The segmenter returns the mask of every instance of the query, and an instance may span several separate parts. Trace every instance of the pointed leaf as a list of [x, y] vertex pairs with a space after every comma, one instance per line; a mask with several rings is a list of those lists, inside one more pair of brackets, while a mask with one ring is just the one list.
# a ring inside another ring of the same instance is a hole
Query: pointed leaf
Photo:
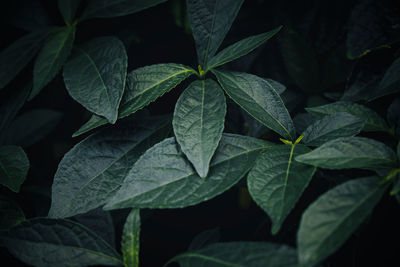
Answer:
[[12, 92], [9, 97], [2, 99], [5, 100], [1, 102], [0, 107], [0, 134], [1, 136], [4, 132], [12, 122], [20, 109], [21, 109], [25, 102], [30, 92], [31, 86], [30, 85], [26, 86], [21, 90]]
[[24, 222], [8, 231], [0, 233], [0, 243], [8, 249], [11, 254], [25, 263], [36, 266], [51, 267], [55, 266], [66, 267], [77, 267], [91, 265], [105, 265], [120, 266], [122, 263], [117, 252], [112, 248], [103, 240], [85, 227], [77, 223], [67, 220], [62, 220], [43, 218], [36, 218]]
[[64, 81], [67, 89], [71, 97], [95, 114], [105, 117], [110, 123], [114, 123], [117, 119], [119, 106], [125, 88], [127, 64], [127, 57], [124, 45], [120, 40], [114, 37], [99, 37], [88, 42], [75, 49], [64, 69]]
[[364, 125], [364, 121], [357, 117], [348, 113], [343, 112], [339, 112], [331, 115], [328, 115], [319, 120], [315, 122], [307, 128], [304, 134], [304, 138], [302, 140], [303, 143], [309, 146], [319, 146], [326, 142], [340, 137], [344, 137], [353, 136], [359, 133], [362, 129]]
[[192, 1], [188, 0], [186, 2], [188, 15], [196, 46], [198, 62], [205, 70], [205, 68], [209, 59], [214, 56], [229, 30], [238, 13], [243, 1], [244, 0], [196, 0]]
[[169, 262], [178, 262], [181, 267], [200, 267], [204, 266], [211, 267], [220, 267], [224, 266], [241, 267], [245, 267], [249, 266], [254, 267], [268, 266], [281, 267], [296, 267], [297, 263], [296, 250], [288, 246], [274, 243], [260, 242], [228, 242], [224, 243], [216, 243], [195, 251], [190, 251], [179, 255], [170, 260]]
[[123, 121], [115, 127], [110, 128], [96, 133], [90, 136], [79, 143], [64, 156], [60, 163], [54, 178], [52, 189], [52, 202], [48, 217], [67, 217], [86, 212], [104, 204], [107, 199], [114, 195], [121, 185], [123, 181], [133, 164], [146, 149], [163, 139], [168, 133], [168, 129], [171, 122], [164, 117], [159, 118], [148, 118], [144, 121], [130, 120]]
[[210, 170], [207, 179], [201, 179], [180, 150], [174, 138], [168, 138], [154, 146], [144, 153], [134, 165], [129, 173], [120, 189], [104, 208], [109, 210], [129, 207], [144, 208], [180, 208], [197, 204], [212, 198], [222, 193], [238, 182], [248, 171], [259, 154], [261, 150], [272, 145], [268, 142], [238, 135], [224, 134], [210, 164]]
[[295, 131], [293, 123], [289, 114], [279, 95], [270, 84], [267, 80], [263, 79], [251, 74], [234, 72], [221, 71], [213, 70], [213, 71], [222, 87], [233, 100], [247, 112], [256, 119], [272, 130], [284, 137], [293, 140], [295, 137]]
[[121, 247], [123, 257], [124, 267], [139, 267], [139, 255], [140, 237], [141, 223], [140, 214], [140, 210], [134, 208], [129, 214], [124, 225], [122, 236]]
[[197, 250], [202, 248], [208, 245], [218, 242], [220, 239], [220, 233], [219, 228], [216, 228], [208, 230], [202, 232], [194, 237], [194, 238], [191, 242], [188, 248], [189, 251], [193, 250]]
[[8, 229], [19, 224], [24, 221], [25, 221], [25, 217], [24, 213], [20, 207], [17, 203], [10, 199], [0, 195], [0, 231]]
[[351, 235], [371, 212], [382, 196], [387, 186], [380, 183], [379, 177], [370, 177], [348, 181], [330, 190], [319, 197], [316, 201], [311, 204], [303, 214], [298, 232], [297, 238], [299, 261], [301, 265], [309, 267], [314, 266], [336, 251]]
[[241, 57], [249, 53], [266, 42], [268, 40], [274, 36], [281, 28], [281, 26], [268, 32], [246, 38], [240, 41], [233, 44], [221, 51], [216, 55], [211, 58], [207, 64], [206, 70], [212, 69], [229, 62]]
[[268, 214], [272, 221], [272, 233], [276, 234], [279, 230], [283, 222], [295, 205], [314, 175], [316, 168], [311, 166], [294, 161], [294, 157], [311, 151], [306, 146], [298, 144], [296, 145], [282, 145], [276, 146], [268, 150], [260, 156], [255, 165], [249, 173], [247, 182], [250, 195], [259, 206]]
[[188, 88], [183, 92], [176, 103], [173, 120], [173, 127], [176, 139], [182, 151], [193, 165], [200, 177], [206, 178], [209, 168], [209, 164], [221, 138], [224, 125], [224, 120], [226, 112], [226, 106], [225, 97], [221, 88], [215, 81], [208, 79], [206, 80], [198, 80], [190, 84]]
[[59, 10], [63, 17], [65, 22], [68, 24], [72, 24], [73, 21], [75, 17], [75, 15], [81, 1], [82, 0], [59, 0], [57, 1]]
[[119, 0], [88, 0], [86, 8], [80, 20], [84, 20], [90, 18], [100, 18], [115, 17], [127, 15], [139, 12], [140, 11], [149, 8], [158, 4], [167, 1], [165, 0], [137, 0], [133, 1]]
[[33, 88], [31, 93], [29, 97], [30, 100], [34, 98], [58, 73], [61, 69], [68, 57], [71, 51], [75, 37], [75, 33], [76, 29], [74, 26], [68, 26], [54, 30], [54, 31], [44, 45], [36, 58], [33, 73]]
[[0, 184], [4, 185], [14, 192], [19, 192], [20, 187], [25, 180], [29, 169], [30, 164], [28, 159], [24, 151], [21, 147], [15, 146], [0, 146]]
[[329, 169], [340, 169], [359, 168], [364, 169], [377, 170], [396, 167], [396, 156], [393, 150], [382, 143], [368, 138], [360, 137], [343, 137], [328, 142], [308, 153], [295, 157], [296, 161], [302, 162], [308, 164], [318, 167]]
[[346, 112], [359, 118], [364, 120], [365, 124], [363, 128], [364, 131], [387, 131], [389, 127], [387, 125], [383, 118], [382, 118], [374, 111], [362, 105], [350, 102], [343, 101], [336, 102], [321, 106], [309, 108], [306, 108], [307, 112], [317, 115], [328, 115], [333, 114], [339, 112]]
[[[169, 63], [167, 64], [159, 64], [148, 66], [134, 70], [128, 74], [126, 87], [124, 95], [120, 105], [118, 118], [123, 118], [132, 114], [141, 109], [175, 87], [184, 80], [196, 72], [191, 68], [178, 64]], [[75, 137], [107, 123], [105, 119], [95, 115], [91, 119], [76, 132], [74, 133], [73, 137]]]
[[47, 37], [48, 31], [46, 30], [39, 30], [24, 36], [13, 43], [8, 47], [0, 53], [0, 89], [4, 88], [10, 81], [14, 79], [17, 75], [30, 61], [36, 54], [38, 52], [43, 41]]
[[391, 65], [387, 70], [379, 84], [378, 90], [374, 90], [370, 96], [369, 95], [369, 100], [372, 100], [380, 97], [385, 95], [400, 91], [400, 58], [397, 58]]

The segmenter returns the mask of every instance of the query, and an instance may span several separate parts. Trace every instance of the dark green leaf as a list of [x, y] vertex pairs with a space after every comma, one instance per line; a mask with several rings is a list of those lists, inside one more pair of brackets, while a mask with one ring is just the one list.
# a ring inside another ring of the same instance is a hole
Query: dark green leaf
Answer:
[[218, 84], [212, 79], [194, 81], [180, 96], [176, 104], [172, 123], [176, 139], [182, 151], [193, 165], [200, 177], [205, 178], [209, 170], [209, 163], [220, 141], [224, 127], [224, 120], [226, 112], [226, 105], [224, 93]]
[[10, 199], [0, 195], [0, 231], [8, 229], [19, 224], [25, 220], [25, 216], [24, 213], [20, 207], [17, 203]]
[[167, 1], [165, 0], [137, 0], [133, 1], [121, 0], [88, 0], [86, 8], [80, 20], [84, 20], [90, 18], [98, 18], [115, 17], [127, 15], [139, 12], [140, 11], [149, 8], [158, 4]]
[[196, 46], [198, 58], [198, 63], [205, 69], [208, 64], [208, 60], [214, 56], [229, 30], [238, 13], [243, 1], [244, 0], [187, 0], [187, 10]]
[[15, 146], [0, 146], [0, 184], [4, 185], [14, 192], [19, 192], [20, 187], [25, 180], [29, 169], [30, 164], [28, 159], [24, 151], [21, 147]]
[[[184, 80], [196, 72], [192, 69], [182, 65], [170, 63], [168, 64], [160, 64], [143, 67], [135, 70], [128, 74], [127, 79], [127, 83], [124, 95], [121, 102], [119, 112], [119, 118], [123, 118], [132, 114], [141, 109], [175, 87]], [[95, 115], [91, 119], [76, 132], [74, 133], [73, 137], [75, 137], [107, 123], [105, 119]]]
[[275, 35], [281, 28], [281, 26], [268, 32], [246, 38], [240, 41], [233, 44], [221, 51], [210, 59], [205, 69], [207, 70], [212, 69], [234, 60], [245, 55], [249, 53], [264, 43]]
[[59, 10], [62, 15], [66, 24], [72, 24], [75, 17], [75, 15], [81, 1], [82, 0], [58, 0], [58, 6]]
[[13, 91], [10, 96], [6, 98], [1, 102], [0, 107], [0, 136], [3, 134], [5, 129], [7, 129], [14, 119], [14, 118], [20, 109], [21, 109], [25, 102], [30, 92], [31, 86], [32, 85], [28, 85], [23, 88], [22, 89], [17, 91]]
[[103, 240], [85, 227], [77, 223], [68, 220], [41, 218], [36, 218], [24, 222], [8, 231], [0, 233], [0, 243], [8, 249], [11, 254], [25, 263], [36, 266], [49, 267], [59, 266], [62, 267], [77, 267], [91, 265], [105, 265], [120, 266], [122, 262], [118, 253]]
[[267, 80], [263, 79], [251, 74], [234, 72], [221, 71], [213, 70], [213, 73], [217, 76], [218, 80], [222, 87], [233, 100], [246, 111], [255, 118], [269, 128], [284, 137], [293, 140], [295, 137], [295, 131], [293, 123], [289, 114], [279, 95]]
[[363, 131], [388, 131], [388, 127], [384, 119], [379, 116], [376, 112], [362, 105], [350, 102], [342, 101], [336, 102], [321, 106], [309, 108], [306, 108], [307, 112], [317, 115], [328, 115], [333, 114], [339, 112], [346, 112], [359, 118], [364, 120], [364, 124]]
[[261, 242], [227, 242], [225, 243], [216, 243], [195, 251], [190, 251], [176, 256], [167, 263], [178, 262], [181, 267], [202, 267], [200, 266], [215, 267], [229, 266], [236, 267], [264, 267], [268, 266], [275, 267], [297, 267], [297, 261], [296, 250], [288, 246], [273, 243]]
[[210, 170], [206, 179], [200, 178], [190, 163], [184, 156], [174, 138], [168, 138], [146, 151], [134, 165], [128, 174], [121, 188], [107, 204], [104, 209], [117, 209], [129, 207], [144, 208], [179, 208], [194, 205], [212, 198], [222, 193], [238, 182], [249, 170], [262, 149], [272, 146], [269, 142], [239, 135], [223, 134], [220, 143], [210, 164]]
[[400, 58], [399, 58], [393, 62], [389, 68], [388, 68], [379, 84], [378, 90], [374, 90], [372, 94], [371, 96], [370, 94], [369, 100], [372, 100], [385, 95], [400, 91], [400, 62]]
[[120, 40], [114, 37], [99, 37], [88, 42], [75, 49], [64, 69], [64, 79], [66, 87], [71, 97], [95, 114], [105, 117], [111, 123], [115, 123], [118, 116], [118, 110], [124, 91], [126, 79], [127, 63], [127, 57], [124, 45]]
[[298, 144], [296, 145], [280, 145], [269, 149], [260, 156], [255, 165], [249, 173], [247, 182], [250, 195], [259, 206], [268, 214], [272, 221], [272, 233], [275, 234], [279, 231], [282, 224], [287, 216], [293, 208], [313, 177], [316, 168], [311, 166], [294, 161], [294, 157], [311, 151], [306, 146]]
[[296, 129], [296, 131], [298, 134], [302, 134], [308, 127], [318, 120], [318, 119], [315, 115], [308, 113], [299, 113], [293, 118], [293, 122]]
[[86, 212], [104, 204], [107, 199], [114, 195], [121, 185], [125, 177], [134, 163], [145, 150], [161, 140], [168, 134], [168, 130], [170, 126], [170, 121], [164, 117], [159, 118], [148, 118], [144, 121], [130, 120], [121, 121], [117, 126], [96, 133], [90, 136], [79, 143], [64, 156], [60, 163], [54, 178], [54, 182], [52, 188], [52, 204], [49, 213], [49, 217], [67, 217]]
[[[399, 172], [396, 174], [396, 178], [395, 178], [392, 190], [390, 191], [390, 195], [392, 195], [392, 196], [400, 194], [400, 177]], [[396, 170], [398, 171], [400, 170]]]
[[318, 167], [329, 169], [340, 169], [357, 168], [374, 170], [378, 170], [396, 167], [396, 156], [392, 149], [382, 143], [369, 138], [359, 137], [343, 137], [328, 142], [317, 148], [311, 152], [295, 157], [297, 161], [312, 165]]
[[364, 121], [361, 119], [355, 116], [345, 112], [339, 112], [323, 117], [322, 119], [318, 120], [308, 127], [305, 132], [302, 142], [309, 146], [319, 146], [328, 141], [341, 137], [345, 137], [357, 135], [360, 132], [364, 125]]
[[207, 230], [202, 232], [194, 237], [194, 238], [191, 242], [188, 248], [189, 251], [196, 250], [200, 249], [208, 245], [218, 242], [220, 239], [220, 233], [219, 228], [215, 228], [213, 229]]
[[56, 75], [60, 71], [67, 59], [71, 51], [75, 37], [75, 33], [76, 29], [74, 26], [67, 26], [54, 30], [49, 38], [43, 46], [36, 59], [33, 72], [33, 88], [29, 97], [30, 100], [34, 98]]
[[39, 50], [43, 40], [47, 37], [48, 32], [44, 30], [39, 30], [41, 31], [36, 31], [24, 36], [16, 41], [0, 53], [0, 89], [4, 88], [10, 81], [14, 79], [19, 72], [25, 67], [36, 54]]
[[387, 187], [380, 183], [379, 177], [368, 177], [349, 181], [330, 190], [319, 197], [315, 202], [311, 204], [303, 214], [297, 236], [298, 251], [299, 259], [301, 266], [309, 267], [314, 266], [336, 251], [351, 235], [371, 212], [382, 196]]
[[397, 146], [397, 156], [399, 163], [400, 161], [400, 141]]
[[57, 125], [60, 122], [62, 115], [60, 112], [47, 109], [36, 109], [27, 112], [17, 117], [5, 131], [0, 139], [0, 143], [6, 144], [19, 145], [26, 147], [36, 143], [50, 133]]
[[139, 267], [139, 257], [140, 237], [141, 223], [140, 214], [140, 210], [134, 208], [129, 214], [124, 225], [122, 236], [121, 247], [123, 257], [124, 267]]
[[268, 78], [264, 78], [265, 81], [269, 83], [272, 88], [274, 88], [275, 91], [280, 95], [284, 93], [286, 89], [286, 86], [282, 84], [281, 83], [274, 80]]

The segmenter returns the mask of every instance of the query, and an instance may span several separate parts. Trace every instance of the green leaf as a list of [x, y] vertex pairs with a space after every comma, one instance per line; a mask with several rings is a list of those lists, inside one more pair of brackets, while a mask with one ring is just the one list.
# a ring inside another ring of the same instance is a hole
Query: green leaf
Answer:
[[272, 221], [272, 228], [271, 233], [276, 234], [280, 229], [282, 224], [287, 216], [294, 207], [311, 180], [317, 168], [294, 161], [294, 157], [308, 152], [311, 150], [303, 145], [298, 144], [296, 145], [282, 145], [276, 146], [268, 150], [260, 156], [255, 165], [249, 173], [247, 181], [249, 192], [256, 203], [268, 214]]
[[284, 31], [283, 39], [281, 43], [281, 51], [285, 66], [290, 76], [298, 87], [300, 87], [303, 91], [308, 92], [313, 92], [318, 91], [319, 87], [319, 67], [316, 55], [310, 46], [296, 33], [292, 30], [287, 28]]
[[27, 147], [41, 140], [53, 130], [61, 120], [62, 113], [53, 110], [45, 109], [36, 109], [24, 113], [16, 118], [11, 124], [4, 132], [0, 139], [0, 143], [7, 144], [20, 145], [24, 147]]
[[218, 242], [220, 239], [220, 233], [219, 228], [216, 228], [208, 230], [202, 232], [194, 237], [194, 238], [191, 242], [188, 248], [189, 251], [200, 249], [208, 245]]
[[25, 216], [24, 213], [18, 204], [12, 200], [4, 196], [0, 195], [0, 231], [8, 229], [19, 224], [25, 220]]
[[269, 142], [239, 135], [223, 134], [220, 143], [210, 164], [210, 170], [207, 179], [201, 179], [197, 174], [190, 163], [179, 149], [178, 145], [174, 138], [168, 138], [154, 146], [144, 153], [134, 165], [125, 179], [123, 184], [120, 189], [106, 205], [104, 208], [107, 210], [131, 207], [140, 208], [180, 208], [194, 205], [212, 198], [222, 193], [238, 182], [249, 170], [262, 149], [272, 146]]
[[88, 0], [86, 8], [80, 19], [82, 21], [91, 18], [107, 18], [114, 17], [123, 16], [135, 13], [159, 4], [164, 2], [167, 0], [137, 0], [133, 1], [119, 0]]
[[243, 2], [243, 0], [187, 0], [186, 3], [191, 27], [196, 47], [198, 59], [198, 63], [205, 69], [208, 64], [208, 60], [214, 56], [229, 30], [238, 13]]
[[308, 113], [299, 113], [293, 118], [293, 122], [297, 133], [300, 134], [304, 133], [307, 128], [318, 120], [318, 119], [315, 115]]
[[279, 244], [263, 242], [227, 242], [225, 243], [216, 243], [195, 251], [190, 251], [176, 256], [170, 260], [167, 264], [173, 262], [178, 262], [181, 267], [202, 267], [200, 266], [215, 267], [229, 266], [236, 267], [261, 267], [265, 266], [284, 267], [297, 267], [297, 261], [296, 250], [288, 246]]
[[[196, 72], [191, 68], [178, 64], [169, 63], [167, 64], [159, 64], [143, 67], [130, 72], [127, 77], [127, 82], [125, 92], [120, 105], [119, 114], [119, 118], [123, 118], [132, 114], [141, 109], [175, 87], [184, 80]], [[75, 137], [107, 123], [105, 119], [95, 115], [91, 119], [76, 132], [72, 135]]]
[[48, 31], [46, 30], [39, 30], [24, 36], [13, 43], [8, 47], [0, 53], [0, 89], [4, 88], [10, 81], [14, 79], [17, 75], [31, 60], [36, 54], [39, 50], [43, 40], [47, 37]]
[[295, 136], [295, 129], [290, 116], [281, 98], [268, 81], [251, 74], [234, 72], [221, 71], [213, 70], [213, 71], [222, 87], [233, 100], [247, 112], [256, 119], [269, 128], [284, 137], [289, 139], [294, 140]]
[[397, 157], [399, 162], [400, 162], [400, 141], [397, 146], [397, 150], [396, 148], [397, 153]]
[[206, 71], [217, 67], [234, 60], [243, 56], [249, 53], [266, 42], [268, 40], [274, 36], [283, 26], [280, 26], [268, 32], [246, 38], [240, 41], [233, 44], [221, 51], [210, 59], [205, 69]]
[[33, 99], [58, 73], [61, 69], [66, 61], [71, 51], [75, 37], [75, 33], [76, 29], [74, 26], [68, 26], [64, 27], [55, 29], [49, 38], [43, 46], [37, 57], [35, 61], [33, 73], [33, 88], [29, 97], [29, 100]]
[[115, 194], [134, 163], [144, 151], [164, 138], [169, 133], [170, 121], [164, 117], [158, 117], [156, 118], [146, 118], [144, 122], [130, 119], [123, 121], [115, 127], [105, 129], [90, 136], [79, 143], [64, 156], [59, 165], [55, 175], [52, 190], [52, 202], [48, 217], [67, 217], [86, 212], [103, 205], [109, 198]]
[[4, 185], [14, 192], [19, 192], [20, 187], [25, 180], [29, 169], [30, 164], [28, 159], [24, 151], [21, 147], [15, 146], [0, 146], [0, 184]]
[[81, 104], [87, 109], [96, 114], [104, 117], [112, 124], [116, 122], [118, 115], [118, 110], [124, 91], [126, 81], [127, 61], [127, 57], [124, 45], [118, 38], [110, 37], [100, 37], [92, 40], [74, 49], [70, 59], [64, 67], [64, 81], [67, 89], [72, 98]]
[[318, 120], [308, 127], [305, 132], [304, 137], [302, 140], [303, 143], [309, 146], [319, 146], [328, 141], [341, 137], [355, 136], [361, 131], [364, 125], [364, 120], [345, 112], [339, 112], [323, 117], [322, 119]]
[[81, 1], [82, 0], [59, 0], [57, 1], [58, 5], [58, 8], [63, 17], [64, 20], [66, 24], [72, 24], [75, 17], [75, 15]]
[[0, 137], [4, 132], [4, 130], [6, 130], [12, 122], [17, 114], [24, 104], [30, 92], [31, 86], [32, 85], [28, 85], [23, 88], [22, 89], [17, 91], [17, 90], [12, 92], [9, 97], [2, 99], [5, 100], [1, 102], [0, 107]]
[[369, 100], [372, 100], [380, 97], [385, 95], [400, 91], [400, 79], [399, 75], [400, 71], [400, 58], [397, 58], [391, 65], [387, 70], [379, 84], [378, 90], [374, 90], [370, 96], [369, 95]]
[[124, 266], [127, 267], [139, 267], [139, 257], [140, 235], [141, 223], [140, 214], [140, 210], [134, 208], [129, 214], [124, 225], [123, 230], [121, 244], [121, 250], [122, 250]]
[[105, 265], [120, 266], [122, 263], [117, 252], [112, 248], [103, 240], [85, 227], [77, 223], [68, 220], [41, 218], [36, 218], [24, 222], [8, 231], [0, 233], [0, 243], [8, 249], [11, 254], [25, 263], [36, 266], [51, 267], [57, 266], [64, 267], [77, 267], [91, 265]]
[[333, 114], [339, 112], [346, 112], [359, 118], [364, 120], [364, 124], [363, 131], [388, 131], [389, 128], [387, 124], [384, 119], [379, 116], [376, 112], [371, 109], [359, 104], [354, 103], [345, 101], [336, 102], [321, 106], [309, 108], [306, 108], [307, 112], [317, 115], [328, 115]]
[[226, 105], [224, 93], [218, 84], [212, 79], [194, 81], [180, 96], [176, 104], [172, 123], [176, 139], [182, 151], [193, 165], [200, 177], [205, 178], [209, 170], [209, 164], [221, 138], [224, 127], [224, 120], [226, 112]]
[[336, 251], [351, 235], [371, 212], [382, 196], [387, 186], [380, 183], [379, 177], [370, 177], [348, 181], [330, 190], [319, 197], [316, 201], [311, 204], [303, 214], [297, 236], [297, 245], [300, 265], [309, 267], [314, 266]]
[[396, 167], [396, 156], [392, 149], [380, 142], [368, 138], [360, 137], [342, 137], [328, 142], [308, 153], [296, 157], [295, 159], [300, 162], [318, 167], [329, 169], [343, 169], [356, 168], [374, 170], [378, 170]]

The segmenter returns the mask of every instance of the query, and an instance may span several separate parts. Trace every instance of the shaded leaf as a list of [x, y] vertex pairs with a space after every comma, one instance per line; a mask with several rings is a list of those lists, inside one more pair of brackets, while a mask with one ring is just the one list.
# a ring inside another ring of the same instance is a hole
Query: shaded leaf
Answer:
[[198, 80], [191, 83], [185, 91], [181, 95], [176, 103], [173, 120], [173, 127], [176, 139], [182, 151], [193, 165], [200, 177], [204, 178], [207, 176], [210, 161], [220, 141], [224, 127], [224, 120], [226, 113], [226, 105], [224, 93], [218, 84], [210, 79], [205, 80]]
[[[127, 57], [124, 45], [118, 38], [110, 37], [100, 37], [92, 40], [74, 49], [70, 59], [65, 66], [64, 71], [64, 81], [67, 89], [72, 98], [73, 98], [87, 109], [96, 114], [105, 117], [111, 124], [116, 122], [118, 114], [118, 110], [124, 91], [126, 79], [127, 61]], [[80, 71], [75, 70], [80, 69]]]
[[200, 249], [208, 245], [218, 242], [220, 239], [220, 233], [219, 228], [213, 228], [215, 229], [206, 230], [195, 236], [194, 238], [189, 245], [188, 249], [189, 251], [194, 250]]
[[5, 232], [0, 232], [0, 243], [7, 248], [12, 255], [24, 262], [36, 266], [50, 267], [57, 266], [64, 267], [95, 265], [105, 265], [120, 266], [122, 263], [117, 252], [112, 248], [103, 240], [85, 227], [77, 223], [68, 220], [41, 218], [36, 218], [24, 222], [17, 226]]
[[6, 98], [1, 102], [0, 107], [0, 136], [3, 134], [4, 130], [8, 128], [8, 127], [12, 122], [17, 114], [24, 104], [30, 92], [31, 86], [29, 85], [22, 88], [23, 89], [17, 91], [13, 91], [10, 96]]
[[306, 211], [303, 213], [297, 237], [297, 244], [300, 265], [309, 267], [314, 266], [336, 251], [351, 235], [372, 211], [374, 207], [379, 201], [387, 187], [381, 184], [379, 177], [370, 177], [348, 181], [330, 190], [322, 195], [308, 207]]
[[282, 100], [279, 95], [267, 80], [263, 79], [251, 74], [234, 72], [221, 71], [213, 70], [213, 71], [222, 87], [233, 100], [247, 112], [259, 121], [272, 130], [284, 137], [293, 140], [295, 137], [295, 130], [290, 116]]
[[124, 267], [139, 267], [139, 255], [140, 239], [141, 221], [140, 214], [140, 210], [134, 208], [129, 214], [124, 225], [123, 230], [122, 237], [121, 246], [123, 257]]
[[123, 121], [115, 127], [105, 129], [90, 136], [79, 143], [66, 154], [59, 164], [52, 187], [52, 202], [48, 217], [67, 217], [86, 212], [103, 205], [119, 188], [134, 163], [145, 150], [166, 137], [170, 125], [170, 121], [164, 117], [147, 118], [143, 121], [133, 120], [127, 120]]
[[104, 208], [110, 210], [130, 207], [141, 208], [180, 208], [197, 204], [212, 198], [222, 193], [227, 190], [235, 184], [246, 174], [261, 151], [263, 149], [272, 145], [268, 142], [239, 135], [223, 134], [220, 143], [210, 164], [210, 170], [206, 179], [201, 179], [180, 150], [174, 138], [168, 138], [146, 151], [134, 165], [126, 177], [120, 189], [108, 203]]
[[371, 96], [370, 94], [369, 100], [372, 100], [388, 94], [394, 93], [395, 92], [400, 91], [400, 58], [397, 58], [391, 65], [387, 70], [379, 84], [378, 90], [374, 90], [372, 94]]
[[19, 192], [20, 187], [25, 180], [29, 169], [30, 165], [29, 161], [24, 151], [21, 147], [15, 146], [9, 145], [11, 146], [0, 146], [0, 184], [4, 185], [14, 192]]
[[23, 211], [17, 203], [10, 199], [0, 195], [0, 231], [8, 229], [19, 224], [25, 220], [25, 216]]
[[269, 149], [259, 157], [255, 165], [249, 173], [247, 181], [249, 192], [256, 203], [268, 214], [272, 221], [272, 226], [271, 233], [276, 234], [280, 229], [282, 224], [287, 216], [294, 207], [311, 180], [317, 168], [294, 161], [294, 157], [308, 152], [311, 150], [303, 145], [298, 144], [296, 145], [280, 145]]
[[293, 118], [293, 122], [296, 129], [296, 131], [298, 134], [302, 134], [308, 127], [318, 120], [318, 119], [315, 115], [308, 113], [299, 113]]
[[58, 8], [63, 17], [65, 22], [68, 24], [72, 24], [73, 21], [75, 17], [75, 15], [81, 1], [82, 0], [59, 0], [57, 1], [58, 5]]
[[22, 29], [26, 31], [32, 31], [41, 30], [53, 24], [45, 7], [45, 3], [41, 1], [21, 0], [16, 1], [8, 2], [15, 6], [14, 12], [10, 12], [6, 7], [2, 15], [6, 16], [7, 23], [9, 23], [15, 27]]

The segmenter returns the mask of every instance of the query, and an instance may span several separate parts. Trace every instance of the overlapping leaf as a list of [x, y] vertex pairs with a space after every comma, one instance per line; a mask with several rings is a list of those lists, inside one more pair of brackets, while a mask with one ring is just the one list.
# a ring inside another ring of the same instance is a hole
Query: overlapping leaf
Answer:
[[385, 95], [399, 91], [400, 91], [400, 79], [399, 75], [400, 71], [400, 58], [397, 58], [391, 65], [387, 70], [379, 84], [378, 90], [374, 90], [372, 94], [370, 95], [369, 100], [371, 100]]
[[179, 149], [175, 138], [168, 138], [154, 146], [143, 154], [130, 171], [120, 189], [104, 208], [107, 209], [117, 209], [129, 207], [144, 208], [178, 208], [193, 205], [208, 200], [222, 193], [227, 190], [241, 179], [249, 170], [262, 149], [269, 147], [271, 143], [265, 141], [239, 135], [223, 134], [220, 143], [210, 164], [210, 170], [206, 179], [201, 179], [197, 174], [190, 163]]
[[226, 106], [225, 97], [221, 88], [215, 81], [209, 79], [205, 80], [198, 80], [192, 83], [181, 95], [176, 103], [173, 120], [173, 127], [176, 139], [182, 151], [193, 165], [200, 177], [206, 178], [209, 168], [209, 164], [221, 138], [224, 125], [224, 120], [226, 112]]
[[0, 184], [4, 185], [14, 192], [19, 192], [20, 187], [25, 180], [29, 169], [30, 165], [29, 161], [23, 149], [17, 146], [10, 145], [8, 146], [0, 146]]
[[75, 17], [75, 15], [80, 3], [83, 0], [59, 0], [57, 1], [59, 10], [63, 17], [65, 22], [71, 24], [72, 24]]
[[5, 100], [1, 102], [0, 107], [0, 135], [2, 135], [5, 129], [9, 128], [8, 127], [12, 122], [14, 118], [17, 114], [24, 104], [30, 92], [31, 86], [29, 85], [20, 90], [13, 92], [9, 97], [2, 99]]
[[66, 87], [71, 97], [88, 109], [96, 114], [104, 117], [111, 123], [115, 123], [117, 119], [119, 106], [125, 89], [127, 65], [127, 57], [124, 45], [121, 41], [114, 37], [100, 37], [90, 41], [75, 49], [64, 69], [64, 79]]
[[140, 214], [140, 210], [134, 208], [129, 214], [124, 225], [122, 236], [121, 246], [123, 257], [124, 267], [139, 267], [139, 257], [140, 237], [141, 223]]
[[251, 74], [234, 72], [212, 70], [217, 77], [222, 87], [233, 100], [246, 111], [255, 118], [269, 128], [286, 138], [293, 140], [295, 137], [295, 130], [290, 116], [281, 98], [268, 81]]

